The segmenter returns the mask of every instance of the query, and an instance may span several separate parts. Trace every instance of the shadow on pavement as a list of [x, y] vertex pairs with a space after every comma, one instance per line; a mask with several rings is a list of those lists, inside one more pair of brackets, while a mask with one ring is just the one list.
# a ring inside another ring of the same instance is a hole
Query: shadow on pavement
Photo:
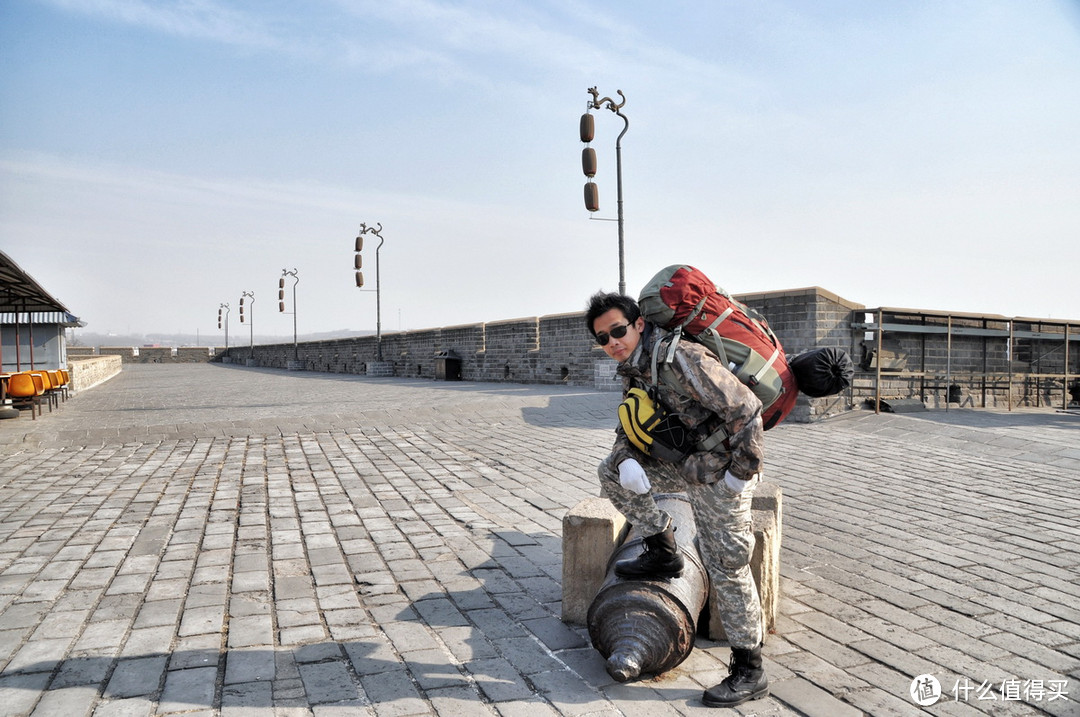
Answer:
[[[550, 610], [561, 598], [557, 583], [538, 571], [495, 557], [461, 574], [481, 585], [471, 590], [430, 592], [410, 601], [370, 639], [328, 640], [299, 646], [177, 650], [120, 657], [85, 655], [12, 666], [0, 676], [0, 694], [11, 698], [7, 707], [28, 713], [41, 692], [43, 701], [51, 691], [89, 688], [102, 702], [156, 703], [158, 712], [245, 707], [254, 709], [330, 705], [340, 706], [395, 705], [410, 714], [424, 711], [424, 700], [438, 694], [467, 703], [482, 699], [487, 702], [534, 701], [541, 695], [554, 703], [581, 704], [605, 699], [600, 690], [615, 685], [583, 633], [566, 625]], [[552, 539], [550, 535], [532, 536], [514, 531], [499, 531], [499, 537], [513, 545], [527, 545]], [[656, 700], [660, 681], [619, 695], [622, 700]], [[697, 691], [671, 688], [664, 699], [691, 698]], [[363, 603], [368, 584], [358, 577], [358, 589]], [[367, 597], [386, 598], [386, 593], [375, 590]], [[381, 601], [374, 599], [369, 608], [377, 609]], [[390, 597], [403, 591], [397, 586]]]

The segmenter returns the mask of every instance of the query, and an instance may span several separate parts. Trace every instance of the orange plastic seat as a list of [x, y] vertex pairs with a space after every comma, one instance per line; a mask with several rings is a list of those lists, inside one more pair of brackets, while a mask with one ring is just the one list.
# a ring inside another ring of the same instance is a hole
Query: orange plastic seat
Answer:
[[28, 373], [16, 373], [9, 376], [7, 394], [12, 402], [12, 406], [17, 408], [30, 407], [32, 417], [35, 421], [37, 416], [41, 414], [41, 397], [44, 393], [43, 384], [40, 378]]
[[47, 372], [43, 370], [34, 370], [28, 372], [42, 383], [42, 395], [47, 402], [50, 412], [52, 411], [54, 405], [58, 405], [57, 397], [57, 393], [53, 385], [52, 380]]
[[52, 383], [54, 389], [57, 393], [62, 401], [66, 401], [68, 392], [67, 387], [60, 370], [48, 370], [47, 373]]

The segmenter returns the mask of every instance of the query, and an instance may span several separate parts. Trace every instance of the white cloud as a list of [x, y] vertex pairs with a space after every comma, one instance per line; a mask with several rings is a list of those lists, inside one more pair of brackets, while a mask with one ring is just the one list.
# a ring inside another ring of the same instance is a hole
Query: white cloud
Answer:
[[182, 37], [212, 40], [223, 43], [255, 47], [272, 48], [280, 46], [259, 15], [237, 11], [212, 0], [44, 0], [50, 4], [68, 11], [103, 18], [110, 21], [135, 26]]

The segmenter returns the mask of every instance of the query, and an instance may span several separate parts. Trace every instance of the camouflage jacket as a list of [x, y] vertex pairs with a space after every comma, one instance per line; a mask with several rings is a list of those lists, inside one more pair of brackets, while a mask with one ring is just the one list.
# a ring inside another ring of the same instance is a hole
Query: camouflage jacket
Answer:
[[[704, 437], [722, 426], [728, 435], [726, 444], [709, 451], [697, 451], [686, 457], [678, 467], [687, 482], [709, 484], [722, 479], [727, 469], [736, 477], [746, 480], [761, 471], [764, 455], [760, 400], [727, 369], [714, 354], [702, 345], [684, 336], [677, 346], [670, 366], [681, 390], [664, 381], [657, 381], [657, 401], [670, 413], [677, 414], [686, 427]], [[648, 324], [641, 341], [632, 356], [618, 365], [617, 372], [622, 378], [624, 396], [631, 387], [648, 388], [652, 385], [652, 350], [657, 340], [666, 343], [661, 351], [666, 352], [671, 335]], [[626, 458], [634, 458], [645, 464], [642, 453], [631, 444], [620, 425], [612, 453], [616, 465]]]

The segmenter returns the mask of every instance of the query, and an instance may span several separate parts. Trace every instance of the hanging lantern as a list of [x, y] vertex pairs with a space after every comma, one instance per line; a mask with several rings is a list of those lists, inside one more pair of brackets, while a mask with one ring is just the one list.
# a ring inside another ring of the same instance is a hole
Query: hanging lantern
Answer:
[[584, 174], [591, 179], [591, 178], [595, 176], [597, 168], [597, 157], [594, 149], [590, 147], [587, 147], [582, 150], [582, 166]]
[[584, 198], [586, 209], [590, 212], [595, 212], [599, 209], [598, 186], [593, 182], [587, 182], [584, 187]]
[[587, 112], [588, 113], [583, 114], [580, 121], [580, 138], [582, 142], [587, 143], [591, 142], [594, 137], [594, 118], [592, 114]]

